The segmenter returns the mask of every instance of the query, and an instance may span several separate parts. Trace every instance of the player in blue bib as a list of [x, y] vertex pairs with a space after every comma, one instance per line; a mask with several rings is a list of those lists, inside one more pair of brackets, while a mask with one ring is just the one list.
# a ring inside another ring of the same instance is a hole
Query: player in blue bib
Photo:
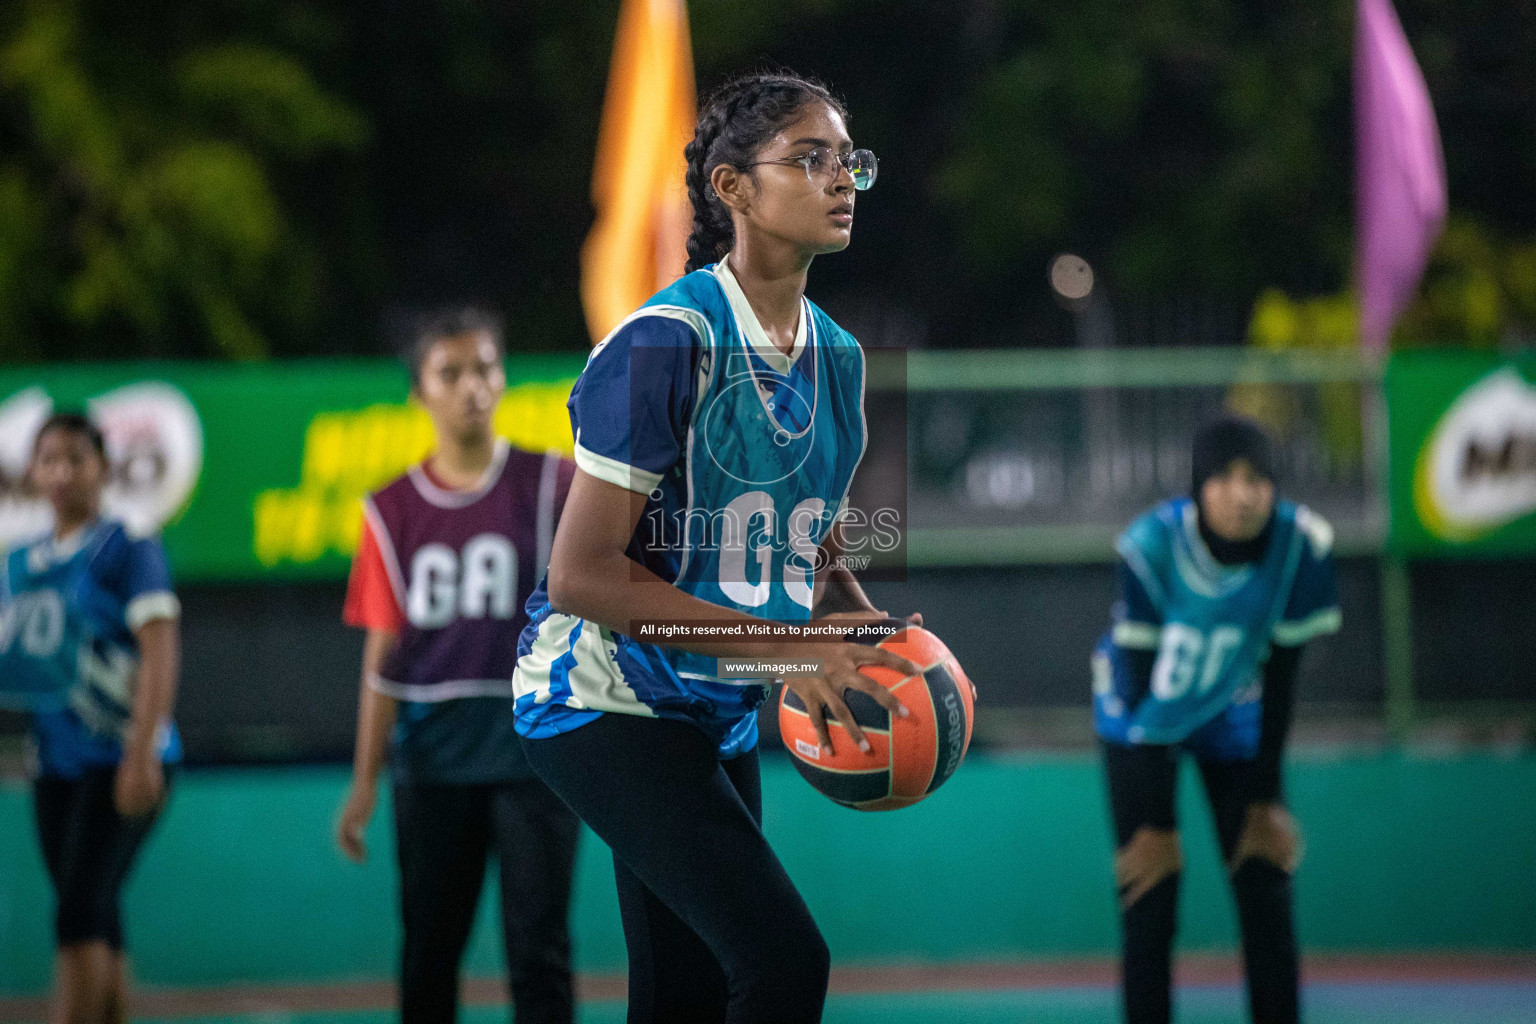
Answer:
[[841, 535], [835, 525], [865, 448], [863, 352], [852, 338], [803, 295], [812, 258], [848, 246], [856, 194], [874, 182], [875, 157], [851, 146], [843, 108], [820, 86], [789, 75], [754, 75], [727, 85], [706, 104], [687, 152], [695, 228], [688, 244], [690, 273], [656, 295], [595, 348], [569, 399], [578, 471], [555, 539], [546, 580], [532, 596], [514, 681], [519, 730], [532, 768], [612, 847], [630, 963], [630, 1022], [819, 1022], [827, 984], [828, 952], [807, 908], [762, 834], [756, 715], [769, 687], [717, 675], [716, 657], [773, 656], [823, 660], [824, 677], [789, 680], [816, 715], [825, 745], [827, 712], [849, 726], [852, 741], [868, 749], [843, 699], [854, 688], [899, 714], [900, 703], [856, 668], [873, 662], [916, 670], [889, 652], [839, 639], [793, 644], [651, 636], [643, 622], [715, 623], [732, 629], [808, 621], [836, 607], [880, 619], [849, 572], [834, 565]]
[[1200, 430], [1193, 447], [1193, 497], [1163, 502], [1134, 522], [1119, 539], [1121, 592], [1110, 627], [1092, 658], [1094, 723], [1104, 746], [1117, 845], [1116, 872], [1122, 905], [1124, 1005], [1129, 1024], [1167, 1022], [1171, 1015], [1171, 951], [1182, 857], [1173, 809], [1178, 762], [1187, 751], [1201, 772], [1237, 901], [1253, 1020], [1262, 1024], [1284, 1024], [1298, 1020], [1298, 956], [1293, 924], [1291, 875], [1299, 859], [1299, 837], [1281, 794], [1281, 758], [1291, 718], [1296, 671], [1303, 644], [1342, 625], [1327, 522], [1305, 507], [1276, 498], [1273, 446], [1260, 427], [1245, 419], [1227, 417]]
[[[628, 549], [634, 560], [674, 587], [709, 604], [780, 622], [804, 622], [811, 618], [816, 554], [844, 503], [865, 444], [863, 414], [864, 356], [856, 341], [802, 296], [791, 350], [783, 353], [767, 337], [727, 261], [691, 273], [659, 293], [596, 347], [570, 398], [578, 468], [596, 479], [650, 498]], [[557, 613], [542, 590], [531, 601], [525, 656], [520, 663], [519, 714], [522, 734], [534, 739], [569, 731], [605, 712], [673, 718], [697, 725], [715, 739], [725, 759], [756, 746], [758, 707], [767, 687], [715, 678], [715, 657], [595, 628], [577, 615]], [[648, 410], [630, 422], [653, 398], [666, 400], [664, 420]]]
[[102, 433], [83, 416], [59, 413], [45, 422], [35, 440], [31, 480], [53, 506], [54, 526], [49, 535], [6, 552], [0, 579], [0, 698], [30, 710], [37, 775], [34, 786], [37, 823], [45, 862], [56, 893], [57, 1013], [59, 1020], [105, 1022], [125, 1019], [126, 984], [119, 896], [124, 881], [164, 802], [167, 764], [180, 760], [180, 743], [170, 718], [179, 659], [178, 608], [162, 548], [155, 540], [131, 538], [121, 524], [99, 515], [108, 466]]

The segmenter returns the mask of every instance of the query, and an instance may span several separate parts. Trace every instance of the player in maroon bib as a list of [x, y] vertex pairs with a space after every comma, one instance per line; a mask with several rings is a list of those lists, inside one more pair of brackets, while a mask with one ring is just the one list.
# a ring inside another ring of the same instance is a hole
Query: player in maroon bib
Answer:
[[527, 597], [543, 574], [558, 516], [575, 468], [555, 453], [535, 454], [516, 449], [494, 435], [491, 420], [505, 386], [500, 338], [495, 322], [472, 311], [456, 311], [423, 321], [411, 349], [412, 393], [432, 418], [438, 447], [428, 459], [365, 500], [363, 529], [348, 589], [345, 620], [366, 630], [353, 784], [338, 824], [338, 840], [347, 854], [360, 862], [366, 854], [362, 834], [373, 812], [386, 746], [393, 790], [404, 934], [401, 962], [401, 1020], [407, 1024], [456, 1020], [459, 968], [480, 895], [488, 851], [499, 859], [502, 919], [512, 997], [518, 1022], [571, 1024], [573, 1011], [567, 919], [578, 824], [575, 818], [529, 769], [516, 734], [511, 682]]
[[383, 560], [392, 600], [405, 610], [396, 640], [371, 684], [378, 690], [399, 700], [434, 703], [467, 697], [511, 697], [511, 673], [517, 661], [517, 636], [508, 623], [526, 623], [525, 603], [547, 564], [557, 493], [569, 489], [572, 465], [554, 453], [539, 455], [513, 448], [498, 439], [483, 478], [470, 488], [458, 491], [439, 484], [426, 464], [420, 465], [364, 501], [367, 538]]

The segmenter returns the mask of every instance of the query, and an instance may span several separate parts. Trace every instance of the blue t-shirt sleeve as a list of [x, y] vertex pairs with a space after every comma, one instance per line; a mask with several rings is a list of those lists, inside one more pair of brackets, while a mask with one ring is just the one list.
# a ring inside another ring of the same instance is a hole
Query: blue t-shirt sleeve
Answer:
[[1292, 587], [1282, 614], [1272, 631], [1273, 642], [1282, 646], [1299, 646], [1319, 636], [1338, 631], [1343, 625], [1337, 578], [1332, 552], [1332, 530], [1325, 520], [1303, 508], [1298, 513], [1297, 529], [1303, 533], [1303, 545]]
[[147, 622], [163, 618], [178, 618], [180, 611], [179, 602], [175, 595], [168, 560], [161, 544], [157, 539], [145, 538], [130, 541], [126, 548], [120, 577], [121, 595], [124, 602], [124, 620], [130, 631], [136, 631]]
[[700, 348], [699, 338], [686, 322], [661, 314], [637, 317], [620, 329], [595, 351], [573, 389], [569, 405], [576, 442], [575, 460], [578, 467], [592, 476], [639, 493], [649, 493], [682, 457], [696, 389], [695, 376]]

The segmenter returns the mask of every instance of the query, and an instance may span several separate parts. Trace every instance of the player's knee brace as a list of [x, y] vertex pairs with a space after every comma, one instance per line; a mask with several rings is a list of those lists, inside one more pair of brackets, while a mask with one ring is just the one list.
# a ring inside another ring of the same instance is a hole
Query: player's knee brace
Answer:
[[1149, 826], [1142, 826], [1136, 830], [1129, 841], [1116, 852], [1115, 869], [1117, 886], [1121, 894], [1122, 909], [1129, 909], [1163, 880], [1182, 870], [1182, 854], [1178, 831], [1170, 829], [1156, 829]]
[[1295, 820], [1285, 807], [1277, 803], [1254, 803], [1247, 807], [1243, 829], [1228, 867], [1233, 875], [1252, 857], [1266, 861], [1288, 874], [1294, 873], [1304, 854], [1304, 845]]

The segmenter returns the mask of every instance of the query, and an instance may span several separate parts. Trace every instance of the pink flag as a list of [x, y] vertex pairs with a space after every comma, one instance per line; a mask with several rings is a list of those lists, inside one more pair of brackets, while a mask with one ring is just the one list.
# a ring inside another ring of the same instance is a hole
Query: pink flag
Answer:
[[1390, 0], [1359, 0], [1354, 59], [1354, 90], [1357, 160], [1357, 272], [1361, 298], [1360, 333], [1362, 348], [1379, 352], [1386, 348], [1394, 322], [1411, 300], [1445, 218], [1447, 202], [1443, 155], [1427, 87]]

